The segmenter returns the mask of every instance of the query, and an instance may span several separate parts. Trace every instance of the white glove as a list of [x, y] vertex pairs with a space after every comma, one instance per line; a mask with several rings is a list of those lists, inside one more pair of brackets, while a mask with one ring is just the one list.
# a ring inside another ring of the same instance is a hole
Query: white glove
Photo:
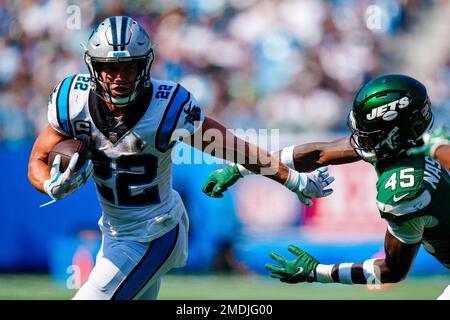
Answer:
[[297, 171], [290, 169], [288, 178], [284, 184], [287, 188], [296, 193], [300, 201], [306, 205], [311, 207], [313, 204], [310, 198], [317, 198], [329, 196], [333, 191], [333, 189], [324, 189], [328, 186], [335, 180], [333, 176], [329, 176], [328, 171], [328, 167], [325, 166], [317, 169], [311, 173], [301, 173]]
[[74, 192], [76, 190], [89, 180], [93, 172], [93, 165], [91, 160], [88, 160], [76, 173], [74, 170], [79, 157], [79, 153], [75, 153], [71, 158], [67, 168], [62, 174], [59, 170], [61, 159], [60, 155], [56, 156], [53, 162], [50, 173], [50, 178], [44, 182], [44, 190], [53, 200], [59, 200]]

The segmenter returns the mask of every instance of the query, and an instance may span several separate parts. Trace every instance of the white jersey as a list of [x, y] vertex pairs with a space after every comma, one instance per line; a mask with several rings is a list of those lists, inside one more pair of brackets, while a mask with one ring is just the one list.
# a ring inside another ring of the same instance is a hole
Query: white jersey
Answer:
[[[159, 237], [176, 225], [181, 218], [184, 208], [181, 198], [176, 191], [172, 190], [172, 168], [171, 151], [182, 128], [185, 136], [193, 134], [199, 127], [204, 118], [203, 110], [199, 108], [193, 95], [180, 85], [170, 81], [151, 80], [151, 89], [139, 99], [139, 103], [130, 106], [131, 113], [120, 121], [115, 121], [104, 105], [98, 104], [99, 98], [89, 87], [89, 74], [76, 74], [65, 79], [55, 88], [49, 99], [48, 120], [52, 127], [63, 135], [75, 137], [88, 144], [93, 153], [94, 175], [99, 200], [103, 210], [99, 223], [102, 233], [111, 238], [147, 242]], [[177, 129], [177, 137], [173, 134]]]

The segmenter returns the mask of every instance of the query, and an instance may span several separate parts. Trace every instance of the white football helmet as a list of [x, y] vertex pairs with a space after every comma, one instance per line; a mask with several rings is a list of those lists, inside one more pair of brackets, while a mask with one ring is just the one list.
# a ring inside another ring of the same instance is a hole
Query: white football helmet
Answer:
[[[104, 100], [113, 104], [118, 107], [122, 107], [126, 106], [136, 99], [150, 86], [150, 71], [151, 65], [154, 59], [153, 46], [148, 35], [142, 26], [130, 17], [126, 16], [113, 16], [106, 19], [95, 27], [85, 47], [85, 54], [84, 58], [90, 72], [91, 88], [98, 96]], [[110, 88], [111, 83], [102, 80], [99, 67], [101, 63], [117, 63], [119, 62], [137, 62], [139, 67], [139, 72], [137, 77], [132, 83], [132, 92], [126, 97], [121, 97], [112, 95]]]

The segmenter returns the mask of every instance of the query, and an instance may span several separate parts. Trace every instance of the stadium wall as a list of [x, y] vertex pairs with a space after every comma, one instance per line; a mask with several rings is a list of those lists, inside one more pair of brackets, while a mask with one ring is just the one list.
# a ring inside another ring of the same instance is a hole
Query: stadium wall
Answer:
[[[174, 166], [174, 187], [182, 195], [190, 216], [190, 254], [187, 266], [180, 272], [210, 272], [218, 268], [217, 262], [226, 250], [232, 250], [236, 260], [244, 264], [252, 271], [265, 274], [264, 265], [268, 260], [268, 252], [274, 250], [285, 254], [288, 243], [296, 244], [309, 251], [325, 263], [344, 261], [359, 261], [382, 253], [385, 228], [376, 212], [360, 203], [371, 194], [362, 193], [358, 196], [347, 170], [356, 171], [362, 168], [333, 169], [340, 183], [335, 186], [335, 197], [317, 203], [311, 211], [299, 205], [294, 196], [267, 179], [253, 176], [241, 181], [222, 199], [212, 199], [205, 196], [200, 190], [209, 173], [219, 166], [211, 165], [184, 165]], [[87, 272], [92, 268], [100, 242], [100, 235], [97, 222], [101, 214], [93, 181], [66, 199], [41, 208], [41, 204], [50, 201], [49, 197], [34, 190], [27, 180], [27, 164], [31, 146], [13, 150], [0, 147], [0, 165], [4, 170], [0, 193], [2, 198], [0, 220], [0, 272], [52, 272], [57, 278], [67, 277], [71, 266], [77, 265]], [[447, 271], [436, 260], [421, 250], [412, 271], [418, 274], [434, 274]], [[369, 186], [373, 177], [366, 175], [370, 181], [362, 182]]]

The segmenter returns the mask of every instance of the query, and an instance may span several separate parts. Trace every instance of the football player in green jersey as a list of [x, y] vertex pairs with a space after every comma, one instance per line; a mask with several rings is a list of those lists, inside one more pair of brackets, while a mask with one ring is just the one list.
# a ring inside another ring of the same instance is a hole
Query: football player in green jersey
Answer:
[[[449, 172], [440, 165], [439, 160], [448, 168], [448, 157], [449, 138], [443, 129], [432, 133], [428, 133], [433, 121], [431, 107], [426, 88], [417, 80], [404, 75], [386, 75], [371, 81], [361, 88], [354, 100], [348, 123], [352, 133], [349, 137], [326, 143], [312, 143], [284, 148], [278, 153], [281, 161], [299, 171], [305, 171], [329, 164], [341, 164], [362, 160], [372, 163], [378, 175], [376, 202], [381, 216], [388, 224], [385, 240], [385, 259], [369, 259], [360, 263], [322, 264], [310, 254], [292, 245], [287, 248], [294, 255], [294, 259], [288, 259], [276, 253], [270, 253], [270, 257], [280, 264], [266, 264], [266, 268], [271, 271], [270, 276], [287, 283], [310, 282], [357, 284], [391, 283], [400, 281], [406, 277], [422, 242], [425, 249], [446, 267], [450, 268], [450, 181]], [[241, 176], [245, 176], [249, 172], [236, 165], [230, 165], [219, 171], [213, 172], [209, 177], [203, 189], [206, 194], [218, 197]], [[450, 299], [450, 285], [439, 298]]]

